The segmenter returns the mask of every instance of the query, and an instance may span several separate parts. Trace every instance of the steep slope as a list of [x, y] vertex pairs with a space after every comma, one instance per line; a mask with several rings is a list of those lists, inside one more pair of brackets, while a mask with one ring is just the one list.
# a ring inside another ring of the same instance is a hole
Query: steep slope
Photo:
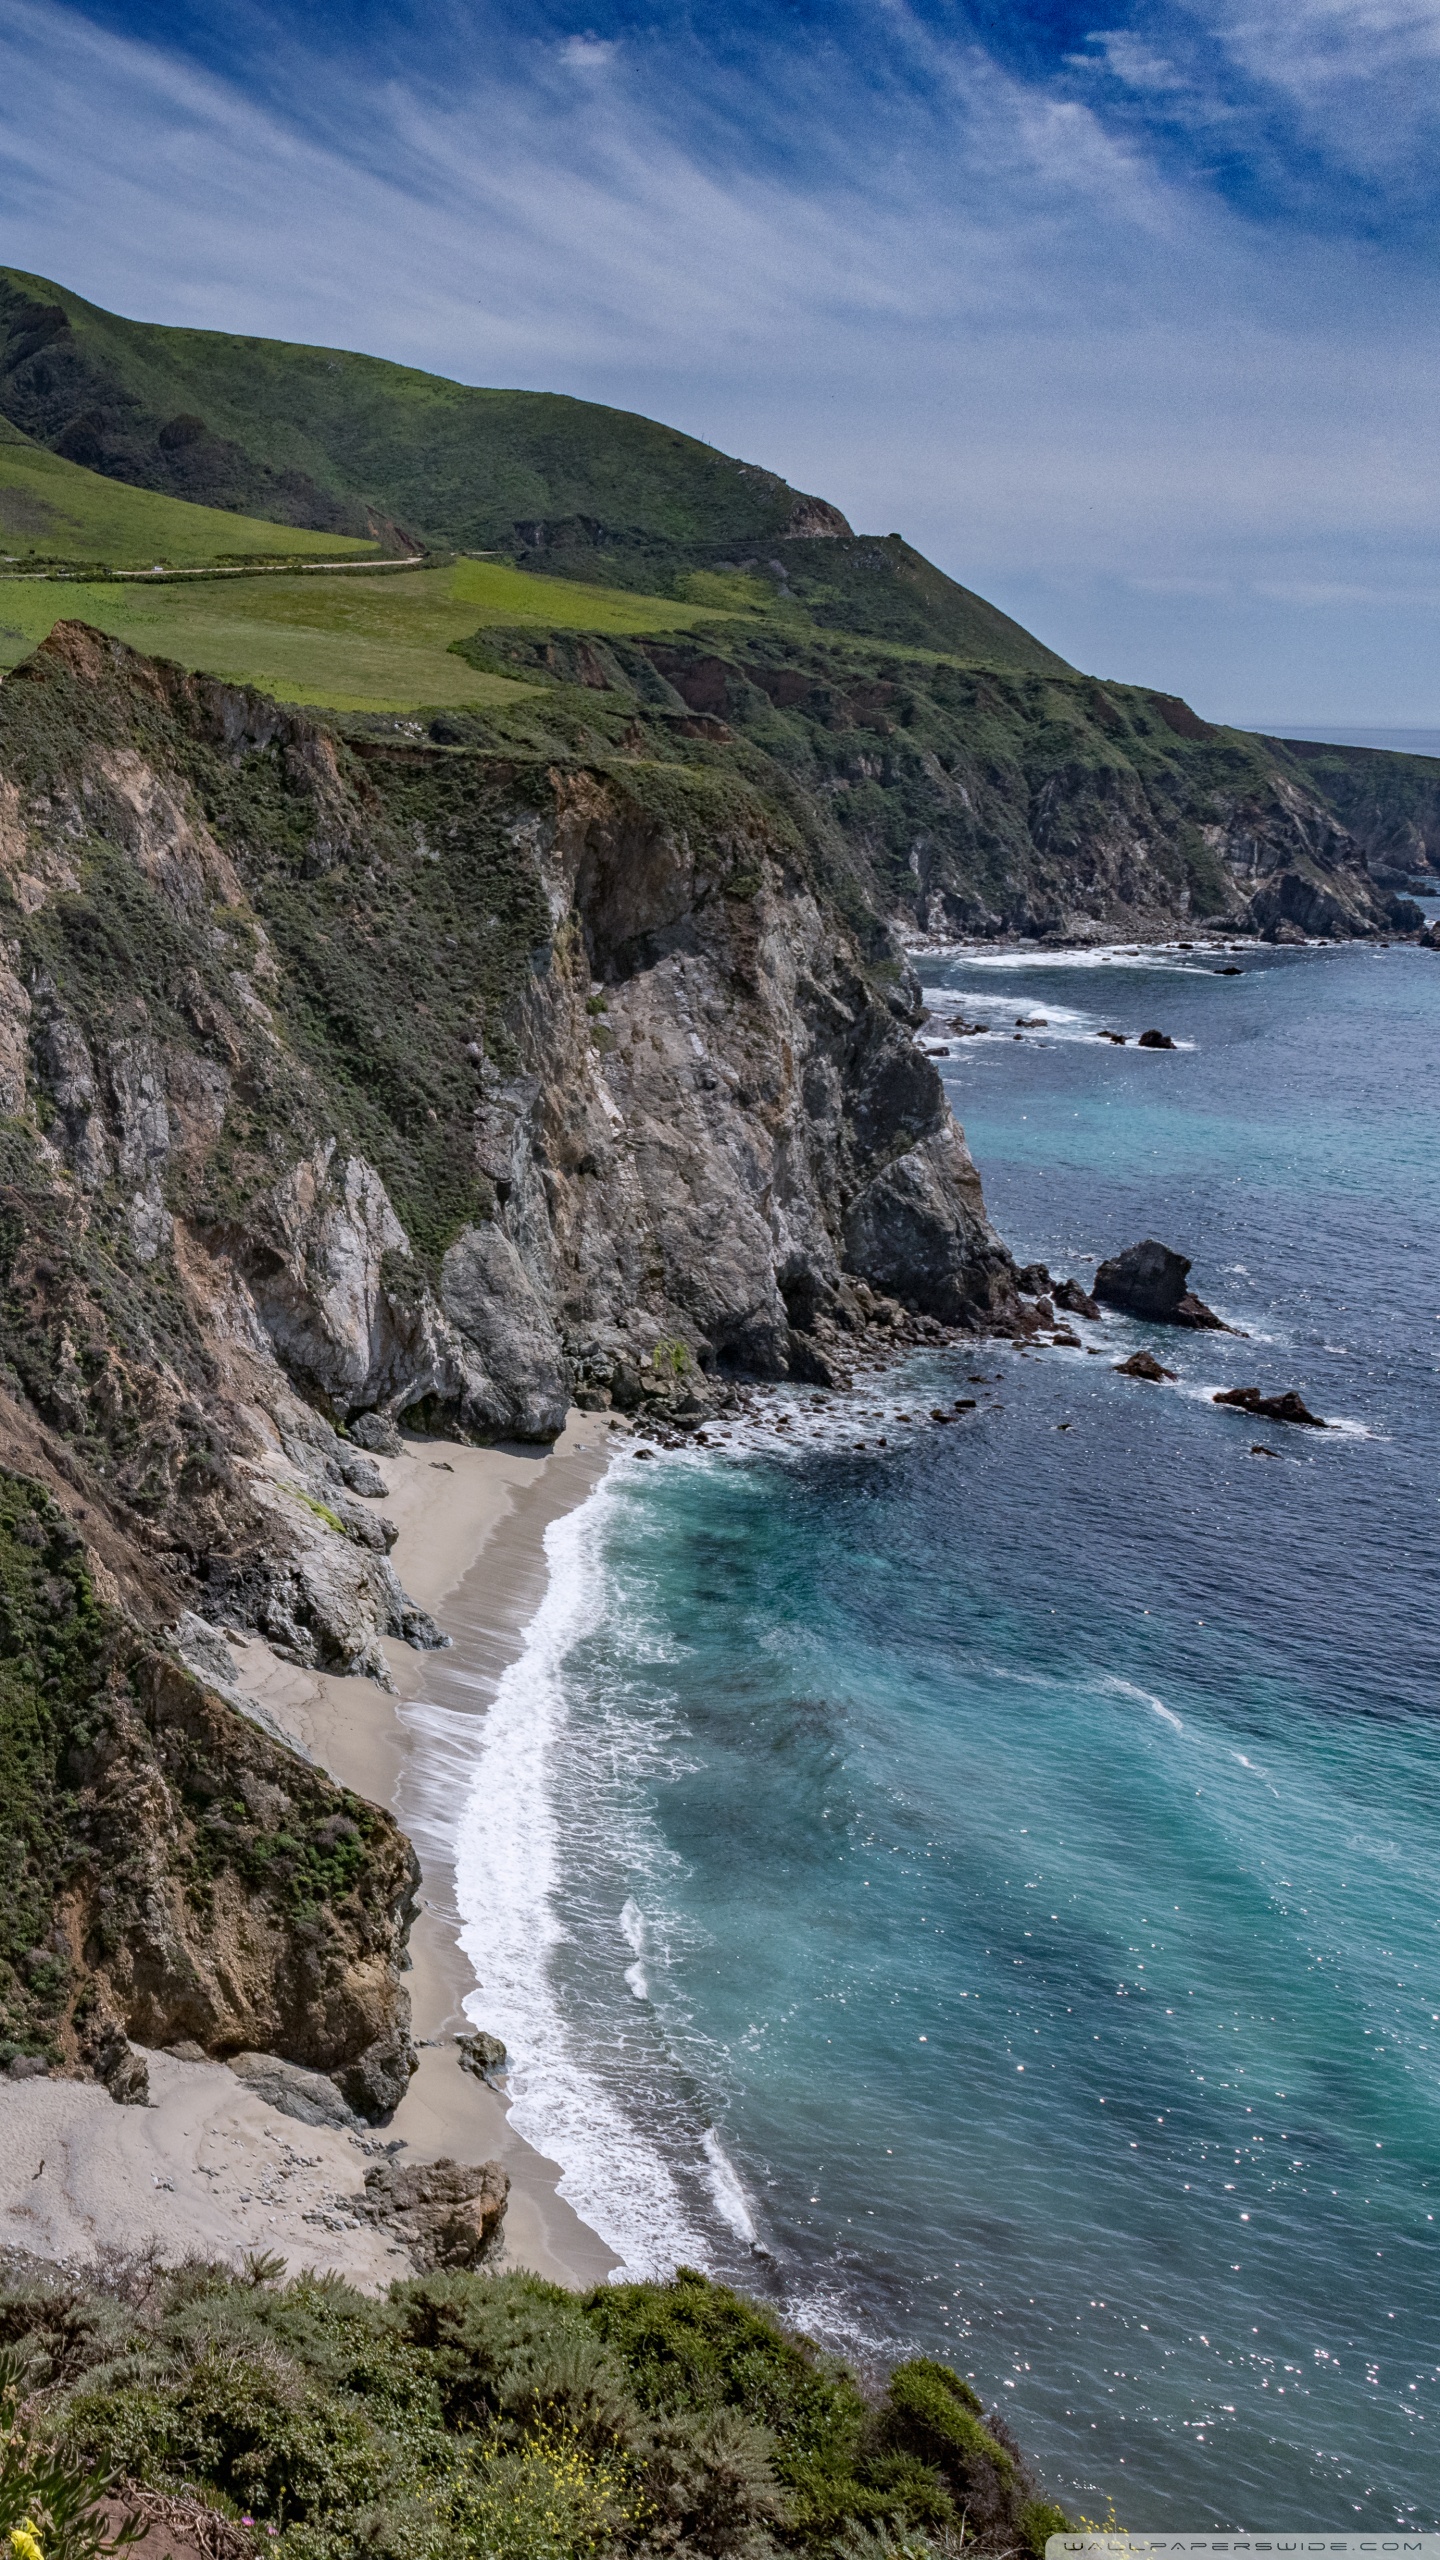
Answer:
[[151, 2046], [187, 2039], [216, 2054], [263, 2047], [338, 2076], [353, 2104], [369, 2113], [394, 2107], [410, 2076], [409, 2005], [398, 1976], [416, 1874], [413, 1852], [385, 1813], [350, 1796], [280, 1747], [156, 1646], [101, 1592], [76, 1528], [35, 1484], [0, 1473], [0, 1791], [7, 1887], [0, 1901], [0, 2068], [27, 2054], [92, 2066], [124, 2101], [144, 2098], [144, 2067], [127, 2047], [130, 2035]]
[[1290, 740], [1265, 742], [1284, 751], [1352, 833], [1374, 877], [1386, 885], [1403, 888], [1428, 874], [1440, 874], [1440, 759], [1388, 750]]
[[789, 798], [801, 824], [878, 911], [928, 933], [1082, 938], [1108, 933], [1161, 935], [1190, 927], [1345, 938], [1408, 921], [1386, 886], [1372, 883], [1362, 851], [1311, 782], [1313, 767], [1278, 743], [1206, 724], [1176, 698], [1075, 676], [975, 669], [926, 653], [889, 651], [849, 638], [796, 635], [776, 626], [733, 624], [651, 637], [487, 629], [457, 647], [479, 670], [510, 674], [548, 688], [540, 702], [497, 704], [454, 728], [477, 739], [679, 758], [745, 776], [750, 786]]
[[934, 1070], [910, 1039], [919, 1006], [859, 888], [781, 805], [736, 774], [673, 763], [342, 740], [264, 699], [144, 658], [77, 625], [64, 625], [0, 690], [0, 1243], [0, 1455], [85, 1500], [135, 1603], [154, 1617], [181, 1605], [256, 1626], [296, 1659], [388, 1677], [376, 1636], [433, 1637], [394, 1579], [385, 1524], [367, 1506], [375, 1467], [341, 1428], [402, 1411], [475, 1436], [553, 1434], [572, 1396], [700, 1418], [739, 1373], [828, 1378], [869, 1323], [1010, 1328], [1020, 1321], [1012, 1273]]
[[92, 471], [34, 443], [9, 422], [0, 419], [0, 560], [21, 572], [56, 566], [110, 569], [189, 568], [346, 557], [364, 558], [376, 550], [374, 542], [287, 528], [135, 488]]
[[[769, 593], [788, 590], [819, 618], [1027, 666], [1059, 666], [1053, 653], [897, 542], [856, 542], [838, 509], [647, 418], [551, 394], [477, 389], [356, 353], [138, 323], [105, 312], [42, 278], [0, 269], [0, 413], [47, 449], [111, 478], [192, 501], [328, 531], [416, 537], [605, 583], [683, 596], [691, 579], [738, 571]], [[817, 568], [817, 546], [835, 542], [840, 552]]]

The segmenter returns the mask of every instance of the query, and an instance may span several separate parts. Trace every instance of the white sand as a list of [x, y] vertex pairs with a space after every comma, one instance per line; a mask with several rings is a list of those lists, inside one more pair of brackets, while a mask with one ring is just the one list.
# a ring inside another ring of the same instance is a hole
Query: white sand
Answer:
[[[383, 2234], [363, 2225], [347, 2228], [342, 2198], [359, 2192], [367, 2159], [354, 2136], [297, 2123], [245, 2091], [225, 2066], [151, 2055], [151, 2106], [119, 2109], [98, 2087], [73, 2081], [0, 2082], [0, 2241], [46, 2258], [90, 2259], [103, 2247], [234, 2258], [263, 2247], [300, 2266], [340, 2269], [371, 2290], [409, 2266]], [[585, 1498], [604, 1467], [610, 1436], [601, 1419], [575, 1414], [552, 1451], [409, 1441], [401, 1458], [379, 1462], [391, 1493], [382, 1507], [401, 1532], [392, 1557], [405, 1589], [444, 1626], [446, 1598], [465, 1582], [468, 1620], [480, 1602], [487, 1670], [512, 1657], [544, 1586], [543, 1533], [550, 1520]], [[555, 2193], [559, 2170], [511, 2133], [503, 2098], [459, 2066], [452, 2039], [470, 2025], [461, 2005], [475, 1978], [457, 1947], [452, 1876], [432, 1865], [412, 1937], [410, 1987], [422, 2064], [392, 2122], [376, 2139], [405, 2141], [408, 2158], [500, 2159], [512, 2178], [504, 2260], [578, 2287], [602, 2281], [617, 2259]], [[278, 1659], [260, 1639], [234, 1645], [237, 1683], [263, 1703], [279, 1724], [341, 1783], [404, 1816], [411, 1737], [399, 1711], [425, 1687], [427, 1657], [398, 1642], [385, 1642], [398, 1696], [389, 1698], [371, 1682], [305, 1672]]]

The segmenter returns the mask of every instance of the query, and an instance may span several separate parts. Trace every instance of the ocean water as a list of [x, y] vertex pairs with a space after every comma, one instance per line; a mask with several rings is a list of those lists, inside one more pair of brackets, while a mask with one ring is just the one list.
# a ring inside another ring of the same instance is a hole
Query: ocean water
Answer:
[[[550, 1530], [550, 1585], [524, 1651], [455, 1767], [459, 1889], [480, 1986], [470, 2007], [510, 2043], [517, 2126], [564, 2164], [564, 2191], [638, 2271], [691, 2261], [736, 2278], [866, 2360], [917, 2347], [953, 2360], [1004, 2413], [1069, 2511], [1139, 2527], [1434, 2525], [1440, 2505], [1440, 1619], [1437, 1595], [1440, 957], [1368, 947], [1240, 954], [1240, 977], [1200, 953], [927, 958], [936, 997], [996, 1026], [940, 1064], [1015, 1252], [1087, 1278], [1095, 1257], [1152, 1232], [1194, 1256], [1194, 1283], [1245, 1338], [1078, 1325], [1107, 1356], [982, 1345], [929, 1354], [844, 1400], [782, 1391], [770, 1419], [708, 1450], [617, 1463], [591, 1502]], [[1309, 1433], [1214, 1408], [1216, 1386], [1297, 1387], [1337, 1428]], [[1112, 1363], [1144, 1341], [1179, 1375], [1172, 1387], [1119, 1378]], [[1151, 1054], [1095, 1037], [1155, 1023], [1183, 1045]]]

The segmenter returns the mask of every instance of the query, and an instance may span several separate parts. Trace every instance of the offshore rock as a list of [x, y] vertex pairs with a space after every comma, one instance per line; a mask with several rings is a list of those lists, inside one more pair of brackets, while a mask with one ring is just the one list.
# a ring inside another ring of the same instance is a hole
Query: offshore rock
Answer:
[[1091, 1321], [1099, 1321], [1100, 1309], [1097, 1299], [1073, 1279], [1065, 1279], [1053, 1285], [1053, 1300], [1056, 1307]]
[[1322, 1429], [1331, 1427], [1310, 1411], [1297, 1391], [1289, 1390], [1277, 1395], [1266, 1396], [1256, 1386], [1215, 1392], [1212, 1399], [1215, 1404], [1235, 1408], [1270, 1420]]
[[1123, 1361], [1115, 1364], [1115, 1373], [1152, 1382], [1173, 1381], [1178, 1374], [1161, 1365], [1151, 1352], [1140, 1349]]
[[1196, 1329], [1229, 1330], [1218, 1316], [1184, 1286], [1192, 1264], [1189, 1259], [1152, 1238], [1130, 1247], [1098, 1267], [1093, 1288], [1093, 1298], [1143, 1320]]

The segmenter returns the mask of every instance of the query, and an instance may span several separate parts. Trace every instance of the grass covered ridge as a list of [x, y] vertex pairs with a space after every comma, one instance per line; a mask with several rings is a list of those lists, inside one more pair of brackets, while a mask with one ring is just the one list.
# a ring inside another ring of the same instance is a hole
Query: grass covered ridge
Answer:
[[798, 608], [815, 622], [1042, 670], [1064, 663], [1009, 618], [944, 575], [896, 536], [855, 538], [837, 509], [793, 491], [777, 474], [726, 455], [654, 419], [548, 393], [477, 388], [352, 352], [141, 323], [106, 312], [43, 278], [0, 268], [0, 414], [40, 446], [117, 482], [292, 524], [509, 558], [533, 572], [723, 609], [760, 599]]
[[330, 2278], [279, 2283], [277, 2263], [254, 2260], [244, 2275], [205, 2266], [121, 2271], [109, 2284], [68, 2277], [0, 2286], [0, 2342], [22, 2359], [29, 2430], [98, 2472], [204, 2502], [288, 2560], [470, 2560], [584, 2560], [584, 2555], [694, 2552], [712, 2560], [776, 2560], [785, 2553], [883, 2560], [883, 2554], [1036, 2553], [1066, 2519], [1034, 2492], [1017, 2451], [962, 2377], [924, 2358], [898, 2367], [883, 2392], [865, 2392], [848, 2369], [729, 2289], [682, 2269], [672, 2283], [611, 2286], [580, 2299], [530, 2275], [443, 2275], [400, 2283], [379, 2303]]
[[0, 420], [0, 561], [31, 569], [76, 565], [84, 568], [147, 569], [157, 565], [181, 569], [305, 559], [363, 558], [379, 547], [371, 540], [284, 527], [124, 485], [70, 461], [6, 429]]

